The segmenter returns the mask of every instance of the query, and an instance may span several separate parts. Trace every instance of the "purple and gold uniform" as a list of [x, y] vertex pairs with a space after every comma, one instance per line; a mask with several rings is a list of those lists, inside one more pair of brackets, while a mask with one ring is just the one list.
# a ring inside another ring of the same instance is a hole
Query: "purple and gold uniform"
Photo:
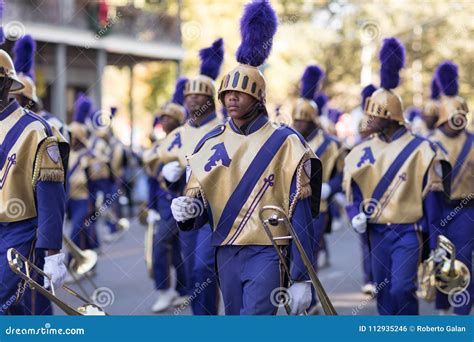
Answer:
[[[450, 62], [444, 62], [437, 68], [436, 75], [442, 94], [439, 104], [439, 116], [436, 124], [437, 128], [430, 137], [431, 141], [435, 142], [444, 153], [452, 167], [450, 200], [449, 204], [445, 206], [443, 218], [433, 228], [433, 235], [443, 234], [456, 246], [456, 258], [465, 264], [471, 272], [471, 279], [469, 287], [463, 293], [459, 292], [451, 294], [455, 303], [457, 298], [468, 298], [462, 301], [462, 305], [454, 307], [454, 314], [469, 315], [472, 307], [474, 292], [474, 285], [472, 281], [472, 254], [474, 247], [474, 232], [473, 228], [474, 208], [474, 135], [466, 129], [468, 108], [464, 99], [458, 95], [458, 77], [457, 66]], [[447, 295], [437, 292], [436, 309], [447, 309], [451, 306]]]
[[[182, 252], [188, 279], [186, 283], [191, 285], [200, 284], [208, 284], [205, 288], [196, 294], [196, 289], [188, 288], [189, 294], [196, 297], [191, 303], [194, 315], [216, 315], [218, 311], [218, 295], [217, 278], [215, 272], [215, 251], [211, 243], [211, 228], [207, 223], [201, 229], [180, 234]], [[192, 116], [181, 126], [172, 131], [161, 143], [155, 154], [147, 160], [152, 169], [159, 169], [161, 165], [176, 161], [184, 171], [187, 165], [186, 157], [192, 154], [196, 145], [203, 136], [222, 121], [215, 112], [208, 113], [206, 109]], [[214, 81], [217, 77], [223, 61], [224, 52], [222, 39], [217, 39], [211, 46], [200, 50], [201, 66], [199, 75], [188, 80], [185, 84], [184, 97], [196, 95], [206, 96], [208, 100], [203, 108], [213, 108], [215, 92]], [[185, 183], [184, 173], [180, 180], [173, 185], [173, 192], [179, 194], [183, 192]], [[162, 185], [165, 190], [168, 184], [163, 181]]]
[[373, 135], [353, 148], [345, 159], [344, 174], [344, 189], [349, 202], [348, 213], [353, 218], [364, 216], [371, 247], [371, 258], [374, 280], [377, 286], [377, 304], [379, 313], [385, 315], [409, 315], [418, 314], [418, 302], [415, 294], [417, 269], [421, 251], [422, 231], [428, 231], [433, 223], [439, 219], [444, 197], [443, 170], [445, 165], [433, 144], [423, 138], [414, 135], [405, 128], [401, 99], [391, 90], [399, 84], [398, 73], [404, 62], [404, 48], [399, 41], [394, 38], [385, 39], [379, 56], [382, 63], [381, 70], [381, 87], [372, 94], [365, 102], [365, 112], [385, 124], [390, 124], [393, 130], [388, 139], [383, 131]]
[[62, 244], [62, 230], [65, 202], [65, 192], [64, 185], [65, 177], [63, 163], [67, 162], [67, 156], [69, 147], [65, 139], [43, 119], [35, 114], [20, 107], [14, 99], [0, 114], [0, 121], [2, 128], [0, 132], [0, 195], [1, 202], [0, 211], [0, 278], [0, 292], [1, 314], [12, 313], [25, 313], [25, 309], [22, 299], [24, 284], [20, 285], [20, 278], [11, 271], [8, 265], [6, 254], [9, 248], [13, 247], [32, 260], [35, 256], [35, 250], [41, 253], [48, 249], [60, 249]]

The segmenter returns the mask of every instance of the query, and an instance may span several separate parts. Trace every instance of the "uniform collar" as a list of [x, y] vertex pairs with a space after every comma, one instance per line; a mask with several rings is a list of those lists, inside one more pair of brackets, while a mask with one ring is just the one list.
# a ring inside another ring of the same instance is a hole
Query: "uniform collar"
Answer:
[[7, 107], [1, 112], [0, 113], [0, 121], [4, 120], [5, 119], [12, 113], [18, 109], [20, 107], [17, 101], [15, 100], [11, 100]]
[[230, 127], [231, 127], [233, 131], [239, 134], [244, 135], [248, 135], [253, 133], [265, 125], [268, 121], [268, 116], [264, 114], [260, 114], [254, 119], [249, 123], [244, 125], [240, 128], [234, 123], [232, 119], [229, 120]]
[[193, 119], [189, 119], [188, 122], [191, 127], [200, 127], [205, 125], [211, 121], [217, 118], [217, 116], [215, 112], [213, 112], [207, 116], [197, 125]]
[[[398, 130], [395, 131], [391, 138], [390, 142], [392, 142], [398, 139], [404, 135], [407, 131], [406, 127], [405, 126], [401, 126]], [[382, 134], [379, 134], [379, 138], [383, 141], [387, 142], [385, 138]]]

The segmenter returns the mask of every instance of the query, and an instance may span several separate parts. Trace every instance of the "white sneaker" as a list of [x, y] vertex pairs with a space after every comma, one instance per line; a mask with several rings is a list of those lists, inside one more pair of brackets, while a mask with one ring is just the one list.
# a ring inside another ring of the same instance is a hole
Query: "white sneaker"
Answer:
[[179, 295], [173, 300], [172, 305], [173, 306], [180, 306], [185, 304], [187, 300], [188, 302], [189, 300], [189, 296], [185, 295], [183, 296], [179, 296]]
[[342, 218], [336, 218], [338, 219], [333, 219], [331, 225], [331, 230], [335, 232], [340, 230], [346, 227], [346, 221]]
[[361, 291], [365, 294], [369, 295], [373, 295], [374, 294], [376, 289], [374, 285], [371, 283], [367, 283], [361, 287]]
[[163, 290], [158, 290], [158, 298], [152, 307], [152, 312], [157, 313], [163, 311], [171, 307], [175, 298], [179, 296], [179, 295], [175, 289], [169, 288], [171, 289]]
[[114, 233], [109, 233], [104, 236], [103, 240], [105, 243], [109, 243], [117, 241], [122, 235], [120, 232], [116, 232]]
[[77, 281], [81, 280], [84, 276], [85, 275], [80, 275], [76, 273], [75, 272], [74, 277], [68, 270], [64, 283], [67, 284], [72, 284], [76, 282]]

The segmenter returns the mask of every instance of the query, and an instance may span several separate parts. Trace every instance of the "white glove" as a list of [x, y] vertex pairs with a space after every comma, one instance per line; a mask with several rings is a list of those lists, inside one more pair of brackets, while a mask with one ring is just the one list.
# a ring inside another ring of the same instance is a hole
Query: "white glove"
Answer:
[[172, 183], [178, 181], [182, 174], [183, 174], [184, 170], [180, 165], [178, 161], [174, 161], [168, 163], [164, 165], [162, 169], [162, 173], [165, 179], [170, 182]]
[[298, 315], [302, 314], [305, 310], [309, 308], [312, 298], [311, 288], [311, 284], [307, 282], [297, 282], [288, 288], [289, 302], [289, 306], [291, 310], [291, 315]]
[[331, 188], [328, 183], [323, 183], [321, 189], [321, 199], [323, 200], [327, 200], [331, 194]]
[[352, 224], [353, 229], [360, 234], [365, 233], [367, 226], [367, 216], [363, 213], [359, 213], [359, 214], [353, 217], [351, 222]]
[[176, 198], [172, 200], [171, 207], [172, 214], [174, 218], [177, 222], [183, 222], [190, 219], [197, 217], [201, 215], [203, 211], [203, 207], [199, 200], [185, 196], [181, 196]]
[[[43, 269], [44, 273], [45, 273], [50, 277], [53, 284], [55, 290], [60, 288], [64, 283], [67, 271], [66, 267], [64, 263], [65, 256], [62, 252], [54, 255], [45, 257], [45, 263]], [[48, 277], [44, 277], [44, 284], [45, 288], [50, 288], [50, 280]]]
[[147, 218], [147, 222], [149, 225], [152, 224], [156, 223], [160, 218], [160, 215], [155, 210], [151, 209], [148, 210]]
[[432, 253], [434, 262], [439, 263], [443, 261], [443, 257], [447, 255], [446, 250], [445, 250], [441, 248], [437, 248], [432, 251]]

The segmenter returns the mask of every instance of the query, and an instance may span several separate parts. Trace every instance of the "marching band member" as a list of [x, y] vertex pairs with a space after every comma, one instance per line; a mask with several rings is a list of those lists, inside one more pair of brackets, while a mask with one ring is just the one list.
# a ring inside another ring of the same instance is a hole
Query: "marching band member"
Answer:
[[319, 118], [320, 117], [317, 105], [313, 100], [315, 91], [317, 92], [324, 77], [324, 71], [317, 66], [313, 65], [306, 68], [301, 81], [301, 87], [300, 96], [292, 112], [293, 126], [303, 137], [311, 149], [321, 161], [323, 168], [323, 180], [321, 194], [320, 215], [314, 222], [313, 226], [314, 230], [313, 235], [315, 239], [315, 261], [314, 266], [317, 270], [318, 258], [318, 253], [323, 247], [323, 234], [330, 230], [331, 220], [331, 214], [329, 210], [329, 202], [335, 193], [342, 191], [342, 177], [344, 154], [341, 144], [336, 137], [325, 132], [322, 128]]
[[[23, 89], [23, 84], [18, 80], [12, 60], [5, 51], [0, 50], [0, 124], [2, 128], [0, 132], [0, 242], [0, 276], [2, 280], [0, 288], [0, 314], [26, 314], [23, 294], [26, 284], [15, 274], [11, 271], [7, 261], [7, 250], [13, 247], [30, 260], [34, 260], [37, 251], [40, 258], [44, 256], [44, 272], [49, 275], [55, 288], [62, 286], [66, 272], [64, 261], [64, 254], [60, 253], [62, 242], [62, 230], [65, 202], [65, 170], [63, 166], [67, 161], [69, 147], [65, 139], [43, 119], [27, 109], [21, 107], [16, 100], [8, 101], [9, 92], [15, 92]], [[44, 279], [45, 287], [50, 287], [50, 279]]]
[[[148, 160], [153, 157], [161, 142], [157, 140], [150, 150], [145, 152], [143, 159], [145, 168], [149, 178], [148, 216], [146, 221], [154, 226], [158, 223], [153, 236], [153, 257], [152, 261], [154, 282], [157, 293], [157, 299], [152, 308], [152, 312], [160, 312], [181, 303], [186, 295], [187, 287], [183, 259], [181, 253], [180, 238], [176, 222], [172, 216], [170, 208], [172, 199], [177, 197], [176, 193], [159, 184], [162, 177], [161, 172], [162, 165], [153, 165], [159, 169], [151, 169]], [[184, 105], [184, 88], [187, 78], [178, 78], [171, 102], [165, 104], [157, 115], [164, 131], [168, 135], [185, 122], [186, 112]], [[170, 268], [171, 264], [175, 267], [177, 277], [176, 288], [170, 288]], [[171, 249], [172, 257], [168, 258]]]
[[87, 96], [80, 94], [76, 101], [73, 121], [69, 125], [71, 133], [71, 149], [69, 161], [69, 168], [67, 178], [68, 190], [67, 211], [72, 227], [70, 235], [71, 240], [80, 248], [84, 250], [96, 248], [96, 241], [95, 233], [91, 231], [90, 224], [87, 220], [93, 208], [93, 203], [90, 198], [90, 192], [92, 188], [92, 182], [89, 175], [92, 161], [94, 157], [91, 151], [87, 148], [87, 144], [89, 133], [86, 121], [92, 108], [92, 102]]
[[[98, 206], [106, 205], [108, 210], [110, 210], [109, 205], [113, 204], [114, 200], [112, 198], [115, 178], [112, 168], [112, 149], [110, 145], [106, 140], [110, 130], [111, 118], [109, 113], [99, 110], [90, 110], [88, 123], [90, 128], [91, 134], [88, 146], [87, 146], [94, 156], [92, 160], [89, 175], [92, 182], [92, 189], [91, 196], [94, 203], [94, 209]], [[110, 231], [104, 237], [104, 242], [110, 242], [115, 240], [119, 234], [116, 224], [109, 217], [105, 217], [105, 222]], [[98, 238], [96, 242], [96, 247], [100, 246]], [[94, 221], [91, 225], [95, 228], [96, 222]], [[102, 203], [99, 203], [99, 198], [102, 198]]]
[[[277, 28], [277, 16], [268, 1], [258, 1], [247, 4], [241, 22], [242, 42], [237, 53], [237, 60], [240, 64], [223, 78], [218, 94], [219, 100], [225, 107], [230, 119], [207, 133], [195, 147], [193, 155], [188, 157], [189, 168], [186, 195], [173, 200], [171, 210], [181, 229], [201, 228], [203, 222], [209, 221], [213, 228], [212, 243], [216, 248], [217, 267], [226, 313], [232, 315], [274, 314], [277, 308], [272, 304], [271, 294], [281, 286], [279, 259], [258, 217], [259, 210], [265, 205], [273, 204], [282, 207], [296, 229], [308, 256], [313, 257], [311, 197], [315, 199], [313, 209], [319, 209], [320, 177], [311, 177], [321, 171], [320, 162], [298, 133], [292, 129], [269, 121], [265, 105], [265, 79], [257, 67], [264, 63], [271, 49], [273, 37]], [[309, 307], [311, 300], [311, 286], [307, 281], [307, 273], [294, 244], [290, 243], [289, 250], [292, 262], [291, 275], [296, 282], [289, 289], [291, 313], [296, 315]], [[283, 227], [275, 228], [275, 236], [288, 235]], [[205, 211], [195, 210], [197, 206], [203, 206]]]
[[[430, 140], [435, 142], [447, 156], [452, 168], [450, 203], [445, 206], [443, 219], [436, 224], [436, 235], [441, 234], [445, 235], [456, 247], [456, 258], [464, 263], [472, 273], [472, 256], [474, 245], [474, 233], [472, 221], [474, 217], [474, 175], [473, 171], [474, 159], [474, 135], [466, 130], [468, 120], [467, 116], [469, 111], [465, 100], [458, 95], [458, 68], [454, 63], [447, 61], [440, 65], [436, 71], [436, 77], [441, 93], [439, 105], [439, 114], [434, 133], [430, 136]], [[474, 285], [471, 278], [470, 286], [462, 293], [453, 292], [452, 296], [458, 296], [465, 299], [462, 303], [454, 308], [454, 313], [460, 315], [469, 315], [472, 305], [474, 293]], [[448, 296], [438, 292], [436, 300], [436, 309], [447, 311], [451, 305]], [[456, 302], [455, 297], [451, 300]]]
[[396, 38], [384, 39], [379, 57], [381, 62], [381, 87], [366, 100], [365, 111], [370, 117], [367, 121], [367, 131], [374, 134], [353, 148], [345, 159], [344, 180], [344, 188], [349, 202], [348, 213], [352, 220], [352, 226], [359, 233], [368, 232], [371, 246], [371, 258], [374, 280], [377, 285], [377, 305], [379, 313], [385, 315], [409, 315], [418, 314], [418, 301], [415, 294], [417, 270], [420, 252], [420, 238], [422, 229], [428, 230], [433, 223], [438, 221], [443, 203], [443, 172], [447, 165], [441, 161], [433, 145], [427, 140], [414, 135], [405, 128], [402, 101], [392, 90], [400, 84], [399, 72], [404, 65], [405, 49]]
[[[161, 171], [164, 179], [181, 193], [184, 189], [185, 181], [184, 171], [187, 163], [186, 156], [191, 154], [194, 148], [201, 138], [221, 121], [217, 116], [215, 110], [215, 96], [214, 81], [217, 77], [223, 61], [224, 52], [222, 39], [217, 39], [211, 47], [200, 50], [201, 66], [200, 75], [189, 79], [185, 86], [184, 94], [185, 98], [185, 107], [190, 116], [186, 123], [169, 134], [161, 144], [155, 155], [155, 162], [165, 164]], [[188, 289], [190, 295], [196, 298], [191, 303], [194, 315], [216, 315], [218, 309], [217, 292], [217, 280], [215, 272], [215, 251], [211, 243], [211, 228], [209, 224], [205, 224], [202, 229], [181, 234], [183, 257], [186, 263], [186, 273], [189, 278], [187, 284], [196, 285], [199, 289], [204, 286], [203, 291], [192, 288]]]

